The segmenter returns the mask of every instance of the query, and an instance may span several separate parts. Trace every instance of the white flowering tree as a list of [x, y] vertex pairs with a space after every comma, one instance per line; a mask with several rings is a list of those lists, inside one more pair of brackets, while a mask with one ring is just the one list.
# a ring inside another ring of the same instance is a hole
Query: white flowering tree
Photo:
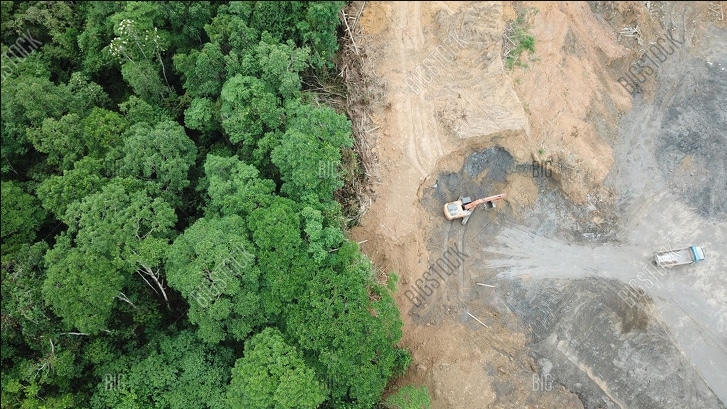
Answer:
[[[166, 73], [166, 69], [161, 55], [166, 49], [164, 42], [157, 28], [143, 29], [133, 19], [122, 19], [115, 28], [116, 37], [111, 41], [108, 51], [122, 63], [122, 75], [138, 95], [147, 100], [154, 100], [158, 97], [164, 99], [171, 91]], [[164, 79], [164, 84], [159, 77], [157, 62]]]

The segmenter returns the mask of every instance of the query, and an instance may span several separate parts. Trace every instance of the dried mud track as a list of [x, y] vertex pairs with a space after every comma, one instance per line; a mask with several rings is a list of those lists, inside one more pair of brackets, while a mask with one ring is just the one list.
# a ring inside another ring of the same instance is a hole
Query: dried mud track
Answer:
[[[431, 122], [434, 117], [434, 113], [431, 104], [427, 104], [425, 92], [416, 93], [406, 92], [399, 94], [399, 98], [391, 107], [400, 113], [397, 117], [397, 131], [404, 135], [402, 150], [409, 158], [409, 163], [414, 167], [422, 179], [431, 173], [433, 169], [432, 165], [441, 157], [443, 151]], [[421, 23], [421, 2], [404, 2], [394, 9], [394, 20], [404, 22], [396, 49], [399, 53], [395, 56], [398, 60], [403, 74], [416, 72], [422, 61], [418, 58], [411, 59], [410, 55], [417, 55], [424, 47], [425, 42], [423, 30]], [[405, 84], [403, 76], [398, 83]]]

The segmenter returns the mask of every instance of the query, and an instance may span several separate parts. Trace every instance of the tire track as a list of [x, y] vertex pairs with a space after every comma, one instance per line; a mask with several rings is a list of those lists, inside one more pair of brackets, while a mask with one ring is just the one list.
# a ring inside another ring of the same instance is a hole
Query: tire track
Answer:
[[[428, 125], [434, 117], [433, 113], [424, 100], [427, 93], [425, 86], [422, 91], [418, 93], [412, 93], [410, 89], [402, 93], [403, 114], [398, 115], [397, 120], [398, 131], [405, 135], [402, 151], [408, 155], [410, 163], [416, 170], [420, 179], [423, 179], [433, 171], [435, 163], [444, 154], [436, 134], [432, 135]], [[400, 64], [403, 69], [403, 77], [417, 73], [417, 67], [421, 66], [425, 57], [418, 58], [427, 51], [423, 49], [425, 41], [422, 27], [420, 23], [421, 17], [421, 2], [404, 2], [396, 4], [396, 20], [405, 22], [398, 47]], [[410, 59], [410, 55], [417, 56]], [[400, 83], [404, 83], [404, 77]]]

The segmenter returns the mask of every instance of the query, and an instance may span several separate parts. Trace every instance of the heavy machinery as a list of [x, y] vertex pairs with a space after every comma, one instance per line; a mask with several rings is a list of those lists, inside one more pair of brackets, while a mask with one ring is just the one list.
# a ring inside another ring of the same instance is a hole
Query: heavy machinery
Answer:
[[473, 201], [468, 197], [460, 197], [457, 201], [449, 202], [444, 205], [444, 214], [447, 220], [452, 220], [462, 218], [461, 224], [465, 225], [476, 207], [481, 204], [487, 209], [490, 209], [496, 207], [496, 201], [505, 198], [506, 194], [505, 193], [483, 198]]
[[687, 248], [676, 250], [668, 250], [656, 252], [653, 253], [654, 257], [653, 262], [660, 267], [671, 267], [679, 265], [690, 264], [704, 260], [705, 258], [704, 250], [698, 246], [691, 246]]

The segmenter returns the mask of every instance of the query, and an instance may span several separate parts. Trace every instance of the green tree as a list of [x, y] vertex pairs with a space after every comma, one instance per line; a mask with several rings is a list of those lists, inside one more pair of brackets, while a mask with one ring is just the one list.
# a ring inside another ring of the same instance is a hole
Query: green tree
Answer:
[[388, 290], [374, 282], [371, 264], [359, 251], [356, 243], [346, 242], [335, 253], [327, 268], [319, 268], [310, 279], [304, 293], [298, 297], [298, 302], [290, 306], [286, 316], [286, 331], [306, 353], [316, 357], [317, 365], [316, 370], [326, 374], [327, 378], [337, 380], [330, 386], [330, 401], [335, 405], [353, 401], [361, 407], [370, 407], [377, 403], [389, 379], [397, 370], [397, 352], [394, 346], [401, 338], [401, 323], [396, 306]]
[[96, 108], [108, 108], [112, 105], [108, 96], [101, 86], [90, 80], [85, 74], [79, 73], [73, 73], [65, 87], [71, 96], [66, 103], [65, 108], [71, 113], [75, 113], [82, 117], [86, 117]]
[[61, 86], [57, 86], [46, 78], [36, 78], [30, 77], [22, 80], [17, 89], [14, 100], [19, 105], [18, 107], [27, 122], [30, 126], [39, 127], [46, 118], [60, 118], [63, 114], [67, 112], [67, 105], [71, 97], [69, 90], [65, 87]]
[[210, 97], [215, 98], [219, 96], [223, 84], [226, 76], [226, 64], [224, 56], [218, 43], [206, 43], [201, 51], [191, 50], [189, 54], [176, 54], [173, 59], [174, 63], [176, 69], [183, 74], [184, 80], [184, 88], [191, 96], [197, 98]]
[[160, 268], [165, 262], [166, 251], [176, 217], [172, 208], [164, 200], [150, 198], [144, 190], [138, 190], [138, 184], [116, 179], [103, 187], [100, 192], [85, 197], [82, 201], [69, 204], [68, 209], [62, 220], [68, 225], [68, 230], [57, 237], [56, 244], [46, 255], [46, 265], [48, 272], [43, 288], [44, 298], [69, 327], [75, 327], [85, 333], [97, 333], [106, 327], [116, 298], [134, 307], [134, 303], [124, 291], [132, 280], [147, 280], [149, 285], [167, 302], [168, 298], [163, 283], [163, 275]]
[[126, 353], [99, 366], [95, 372], [98, 382], [90, 406], [95, 409], [116, 408], [159, 408], [180, 409], [195, 408], [226, 409], [230, 407], [225, 400], [226, 387], [230, 379], [230, 368], [233, 362], [232, 352], [229, 348], [218, 345], [213, 348], [199, 341], [191, 331], [182, 331], [178, 333], [160, 334], [155, 337], [145, 346]]
[[244, 220], [240, 217], [232, 215], [218, 219], [200, 219], [175, 240], [168, 252], [168, 259], [166, 267], [169, 284], [181, 293], [189, 304], [188, 314], [190, 322], [198, 326], [198, 334], [204, 341], [215, 344], [226, 339], [230, 336], [236, 340], [243, 340], [257, 327], [267, 322], [265, 311], [262, 307], [259, 281], [260, 271], [254, 262], [253, 247], [245, 237], [247, 233]]
[[113, 64], [116, 59], [109, 53], [102, 51], [108, 44], [107, 39], [114, 37], [115, 22], [109, 18], [123, 9], [125, 3], [118, 1], [109, 1], [107, 2], [80, 2], [75, 4], [84, 17], [85, 22], [77, 38], [78, 45], [82, 53], [80, 60], [80, 64], [84, 73], [95, 78], [99, 76], [108, 75]]
[[301, 211], [301, 215], [304, 220], [304, 230], [308, 246], [308, 252], [315, 261], [320, 264], [327, 258], [332, 249], [337, 248], [345, 239], [344, 233], [336, 226], [324, 226], [324, 218], [322, 212], [311, 207], [306, 207]]
[[232, 371], [232, 378], [227, 394], [228, 402], [233, 409], [292, 409], [317, 408], [325, 399], [325, 387], [315, 379], [315, 372], [305, 364], [301, 353], [293, 346], [287, 344], [278, 330], [273, 328], [267, 328], [245, 343], [245, 356], [237, 360]]
[[[22, 3], [15, 3], [16, 11], [10, 15], [3, 14], [2, 34], [3, 42], [19, 44], [27, 53], [37, 48], [36, 52], [41, 53], [54, 73], [64, 81], [68, 80], [68, 75], [71, 71], [66, 69], [71, 65], [77, 64], [79, 59], [79, 51], [76, 40], [81, 19], [79, 13], [75, 12], [73, 6], [64, 2], [26, 2]], [[7, 41], [10, 37], [12, 41]], [[6, 61], [2, 61], [4, 66]]]
[[307, 6], [307, 2], [295, 1], [291, 1], [278, 3], [274, 3], [262, 1], [255, 1], [253, 7], [251, 17], [249, 20], [251, 27], [260, 32], [268, 31], [277, 42], [285, 43], [285, 39], [293, 39], [298, 44], [300, 44], [300, 37], [296, 29], [296, 23], [304, 18]]
[[126, 102], [119, 104], [120, 111], [131, 126], [132, 125], [143, 122], [149, 125], [172, 119], [158, 106], [153, 106], [141, 99], [133, 95], [132, 94]]
[[273, 181], [260, 178], [258, 170], [253, 166], [246, 164], [235, 157], [222, 157], [208, 154], [204, 167], [208, 185], [208, 193], [210, 200], [207, 209], [207, 214], [222, 215], [236, 215], [247, 216], [254, 210], [258, 208], [267, 208], [272, 202], [272, 194], [276, 188]]
[[104, 157], [110, 148], [117, 147], [122, 144], [122, 135], [128, 127], [128, 122], [120, 114], [102, 108], [94, 107], [87, 117], [82, 120], [82, 130], [84, 143], [89, 156], [100, 159]]
[[275, 197], [268, 207], [255, 209], [247, 219], [252, 237], [257, 249], [258, 263], [263, 272], [263, 283], [265, 294], [263, 300], [266, 312], [275, 316], [284, 312], [286, 306], [299, 297], [303, 288], [314, 273], [317, 266], [306, 252], [301, 230], [301, 222], [295, 204], [290, 199]]
[[299, 97], [301, 82], [300, 73], [306, 68], [309, 52], [309, 48], [297, 48], [291, 39], [285, 44], [280, 44], [267, 33], [264, 33], [259, 44], [255, 46], [249, 58], [245, 58], [242, 66], [243, 74], [260, 78], [266, 85], [267, 90], [273, 92], [285, 101]]
[[63, 176], [51, 175], [39, 184], [37, 190], [38, 197], [40, 197], [42, 202], [43, 208], [54, 214], [57, 219], [62, 219], [66, 212], [68, 205], [81, 200], [90, 194], [98, 191], [109, 181], [100, 175], [102, 171], [102, 163], [98, 160], [87, 157], [74, 163], [74, 169], [63, 171]]
[[255, 77], [236, 75], [225, 82], [221, 92], [221, 112], [222, 126], [231, 143], [235, 144], [242, 143], [242, 159], [251, 160], [258, 141], [267, 133], [276, 129], [282, 125], [283, 110], [280, 106], [278, 98], [272, 93], [266, 90], [266, 86], [264, 82]]
[[57, 120], [53, 118], [46, 118], [40, 128], [29, 128], [27, 136], [37, 151], [48, 154], [47, 163], [60, 169], [64, 170], [72, 168], [74, 162], [82, 157], [85, 149], [82, 136], [82, 128], [80, 124], [80, 120], [77, 114], [68, 114]]
[[44, 273], [42, 269], [43, 257], [48, 247], [47, 243], [40, 242], [33, 245], [23, 244], [12, 255], [3, 257], [2, 266], [2, 315], [4, 319], [2, 330], [2, 359], [11, 361], [16, 353], [15, 348], [24, 346], [32, 350], [37, 350], [45, 346], [47, 342], [42, 340], [42, 335], [47, 335], [54, 325], [50, 315], [43, 304], [41, 289]]
[[158, 68], [150, 61], [143, 60], [141, 61], [133, 61], [123, 64], [121, 68], [121, 72], [124, 79], [131, 87], [136, 95], [146, 101], [156, 104], [160, 104], [170, 95], [170, 88], [162, 82], [158, 75]]
[[248, 24], [253, 8], [252, 2], [232, 2], [228, 4], [220, 6], [217, 14], [209, 24], [205, 25], [205, 30], [211, 42], [220, 44], [223, 53], [226, 54], [232, 50], [243, 55], [247, 53], [247, 50], [259, 41], [260, 32], [252, 27]]
[[219, 130], [219, 114], [218, 109], [212, 101], [206, 98], [196, 98], [191, 101], [190, 107], [185, 112], [185, 126], [190, 129], [206, 132], [210, 132]]
[[73, 395], [73, 380], [81, 376], [76, 367], [75, 356], [79, 348], [73, 337], [62, 337], [58, 335], [61, 329], [57, 320], [44, 304], [41, 293], [41, 289], [45, 273], [42, 268], [43, 258], [48, 246], [44, 241], [33, 245], [23, 244], [11, 256], [3, 257], [2, 268], [2, 349], [2, 397], [0, 403], [2, 407], [36, 408], [43, 406], [49, 408], [70, 408], [78, 406], [79, 399]]
[[72, 242], [66, 235], [59, 236], [54, 246], [46, 255], [46, 263], [48, 274], [43, 286], [43, 294], [45, 300], [56, 314], [62, 317], [68, 328], [76, 328], [82, 332], [94, 334], [106, 328], [106, 322], [110, 318], [114, 300], [125, 284], [123, 275], [119, 274], [120, 266], [107, 258], [92, 254], [88, 254], [72, 247]]
[[341, 160], [341, 148], [353, 146], [350, 136], [350, 126], [345, 117], [336, 113], [331, 108], [325, 107], [318, 108], [297, 103], [289, 103], [286, 108], [289, 118], [286, 132], [280, 144], [274, 148], [271, 154], [272, 161], [280, 171], [283, 181], [281, 192], [295, 200], [304, 200], [308, 202], [327, 201], [333, 198], [333, 192], [344, 185], [338, 170]]
[[160, 13], [164, 18], [169, 28], [170, 46], [175, 55], [185, 53], [189, 50], [202, 45], [206, 36], [204, 29], [205, 25], [215, 16], [218, 7], [217, 3], [212, 3], [208, 1], [182, 2], [174, 1], [166, 1], [159, 4]]
[[302, 36], [303, 44], [309, 45], [312, 50], [310, 58], [311, 64], [315, 69], [332, 69], [334, 66], [333, 59], [338, 49], [337, 29], [340, 23], [339, 14], [340, 10], [345, 6], [345, 2], [334, 1], [332, 2], [310, 2], [307, 9], [305, 19], [299, 19], [296, 25]]
[[116, 23], [114, 32], [117, 36], [112, 40], [107, 49], [109, 53], [120, 61], [122, 76], [131, 87], [137, 95], [148, 102], [161, 103], [174, 91], [169, 84], [166, 66], [162, 55], [169, 47], [169, 36], [165, 30], [158, 30], [157, 25], [162, 23], [158, 4], [143, 2], [128, 2], [123, 11], [114, 14], [111, 18]]
[[[94, 142], [83, 136], [83, 119], [93, 112], [94, 106], [103, 106], [108, 105], [108, 97], [100, 86], [86, 80], [84, 76], [75, 72], [67, 85], [56, 86], [39, 79], [28, 79], [28, 87], [40, 94], [26, 95], [25, 90], [19, 89], [16, 98], [30, 98], [30, 101], [19, 102], [27, 121], [16, 117], [11, 119], [26, 124], [26, 136], [38, 152], [48, 154], [47, 163], [62, 170], [72, 168], [73, 162], [83, 157], [88, 150], [88, 145]], [[8, 135], [8, 139], [18, 139], [17, 135]], [[8, 131], [18, 131], [14, 129]]]
[[17, 250], [20, 245], [31, 242], [46, 216], [45, 210], [40, 207], [40, 202], [33, 196], [24, 192], [20, 185], [16, 182], [12, 181], [3, 181], [0, 191], [1, 192], [2, 224], [1, 234], [2, 244], [2, 256], [12, 253]]
[[189, 168], [194, 164], [197, 151], [193, 141], [187, 137], [183, 127], [173, 121], [163, 121], [152, 127], [144, 122], [132, 126], [124, 136], [124, 144], [123, 151], [125, 155], [122, 161], [122, 174], [132, 176], [147, 180], [153, 180], [158, 184], [160, 190], [177, 193], [189, 185], [188, 174]]

